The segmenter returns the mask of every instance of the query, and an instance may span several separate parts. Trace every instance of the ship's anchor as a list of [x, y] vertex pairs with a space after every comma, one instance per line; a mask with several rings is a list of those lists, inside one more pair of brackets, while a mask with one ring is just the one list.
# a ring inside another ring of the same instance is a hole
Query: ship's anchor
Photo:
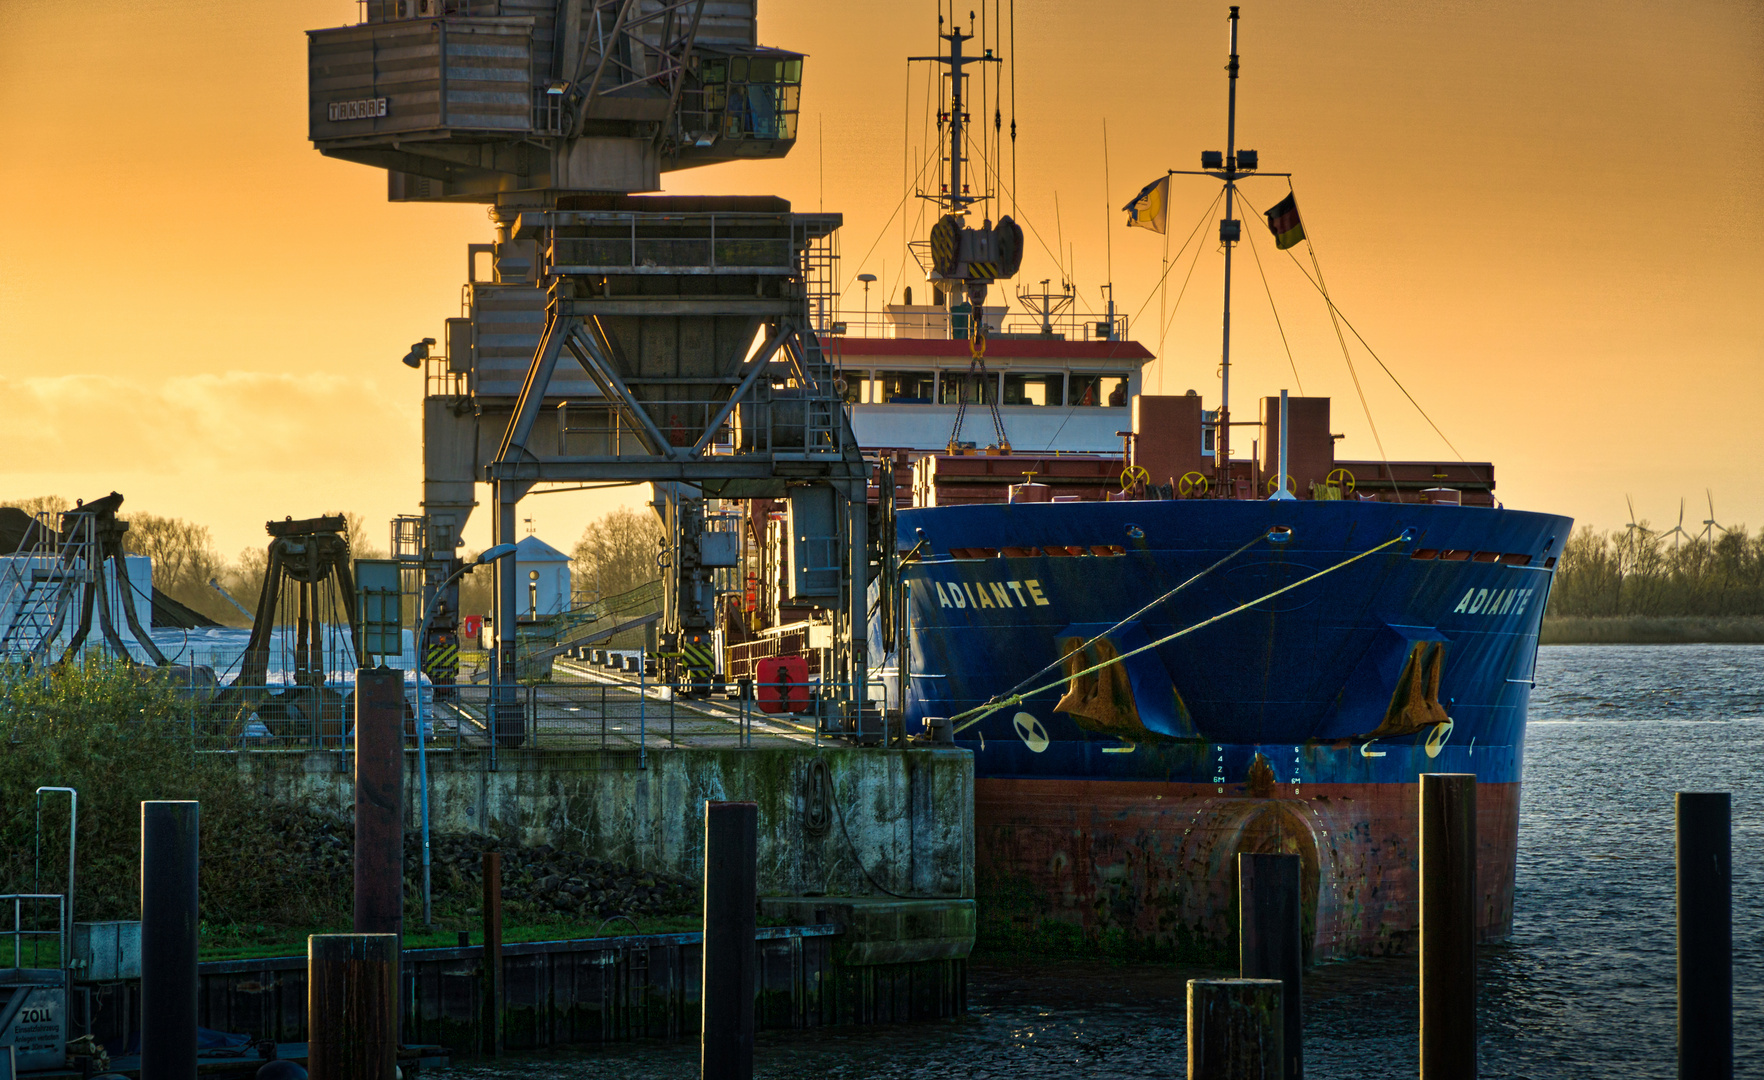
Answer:
[[1443, 642], [1416, 642], [1410, 650], [1383, 721], [1372, 732], [1354, 737], [1365, 741], [1410, 735], [1431, 727], [1446, 726], [1448, 736], [1452, 722], [1438, 698], [1445, 646]]

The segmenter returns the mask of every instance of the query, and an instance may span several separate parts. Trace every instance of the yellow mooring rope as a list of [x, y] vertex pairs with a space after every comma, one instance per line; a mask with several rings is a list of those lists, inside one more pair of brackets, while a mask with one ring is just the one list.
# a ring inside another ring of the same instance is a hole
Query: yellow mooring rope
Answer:
[[1012, 694], [1000, 701], [976, 707], [951, 717], [952, 733], [960, 733], [998, 710], [1023, 702], [1027, 697], [1056, 688], [1074, 679], [1091, 674], [1254, 607], [1394, 545], [1408, 541], [1412, 534], [1406, 532], [1377, 546], [1243, 604], [1142, 646], [1034, 689]]

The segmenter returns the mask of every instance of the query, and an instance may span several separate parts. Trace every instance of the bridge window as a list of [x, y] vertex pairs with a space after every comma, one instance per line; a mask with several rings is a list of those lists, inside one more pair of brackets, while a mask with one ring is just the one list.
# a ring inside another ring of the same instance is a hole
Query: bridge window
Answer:
[[934, 400], [934, 373], [927, 371], [879, 371], [873, 381], [872, 400], [876, 403], [911, 404], [932, 404]]
[[1128, 379], [1125, 375], [1107, 374], [1074, 373], [1071, 377], [1068, 402], [1075, 406], [1125, 407], [1128, 403], [1127, 396]]
[[[977, 374], [971, 379], [966, 369], [948, 370], [942, 372], [940, 391], [940, 400], [943, 404], [950, 405], [963, 403], [974, 404], [981, 403], [980, 391], [985, 382], [996, 379], [996, 375], [989, 372], [984, 380]], [[994, 380], [989, 395], [997, 395], [997, 384]], [[985, 400], [996, 400], [996, 396], [990, 396]]]
[[1064, 375], [1060, 373], [1005, 373], [1003, 377], [1001, 405], [1059, 406], [1064, 404]]

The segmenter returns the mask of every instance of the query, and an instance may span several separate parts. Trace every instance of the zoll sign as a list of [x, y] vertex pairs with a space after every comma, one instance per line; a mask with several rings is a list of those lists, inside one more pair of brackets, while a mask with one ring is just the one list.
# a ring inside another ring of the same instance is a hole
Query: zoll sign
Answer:
[[335, 102], [328, 103], [328, 119], [333, 122], [373, 118], [386, 116], [388, 99], [384, 97]]

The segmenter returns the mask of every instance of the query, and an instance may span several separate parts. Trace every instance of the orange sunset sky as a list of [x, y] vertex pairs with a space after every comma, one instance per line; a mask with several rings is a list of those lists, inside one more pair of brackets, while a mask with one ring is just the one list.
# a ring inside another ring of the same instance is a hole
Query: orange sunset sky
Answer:
[[[1764, 6], [1754, 2], [1250, 2], [1243, 5], [1239, 144], [1260, 150], [1263, 169], [1294, 172], [1300, 206], [1338, 304], [1467, 458], [1494, 461], [1506, 505], [1563, 512], [1606, 529], [1624, 523], [1626, 493], [1640, 515], [1670, 527], [1685, 496], [1687, 528], [1699, 531], [1709, 487], [1720, 523], [1764, 525], [1764, 467], [1758, 463], [1764, 365]], [[320, 157], [305, 139], [305, 29], [356, 21], [356, 4], [0, 0], [0, 187], [8, 206], [0, 246], [0, 498], [124, 492], [129, 508], [204, 522], [225, 556], [264, 542], [264, 520], [351, 509], [380, 524], [420, 499], [419, 378], [397, 359], [457, 309], [467, 243], [491, 239], [480, 205], [388, 205], [382, 172]], [[1120, 204], [1167, 168], [1190, 168], [1224, 141], [1225, 3], [1015, 3], [1019, 213], [1050, 244], [1070, 244], [1076, 282], [1089, 305], [1110, 272], [1135, 336], [1161, 354], [1148, 388], [1217, 396], [1219, 256], [1210, 243], [1165, 335], [1157, 327], [1161, 237], [1124, 227]], [[845, 214], [843, 275], [879, 274], [874, 306], [904, 283], [901, 220], [883, 229], [902, 197], [903, 159], [924, 147], [922, 65], [909, 112], [907, 55], [934, 52], [936, 3], [760, 0], [762, 42], [806, 52], [801, 138], [788, 159], [666, 174], [668, 192], [771, 194]], [[1307, 393], [1333, 395], [1343, 457], [1378, 456], [1321, 302], [1261, 231], [1261, 254]], [[1235, 403], [1296, 386], [1248, 251], [1239, 262]], [[1357, 345], [1354, 354], [1385, 447], [1394, 459], [1453, 456]], [[619, 494], [537, 496], [522, 504], [541, 534], [565, 549]], [[1173, 249], [1214, 197], [1210, 180], [1173, 179]], [[1032, 237], [1019, 281], [1061, 276], [1052, 256]], [[1258, 209], [1281, 197], [1283, 180], [1245, 184]], [[467, 539], [487, 543], [487, 515], [478, 514]]]

